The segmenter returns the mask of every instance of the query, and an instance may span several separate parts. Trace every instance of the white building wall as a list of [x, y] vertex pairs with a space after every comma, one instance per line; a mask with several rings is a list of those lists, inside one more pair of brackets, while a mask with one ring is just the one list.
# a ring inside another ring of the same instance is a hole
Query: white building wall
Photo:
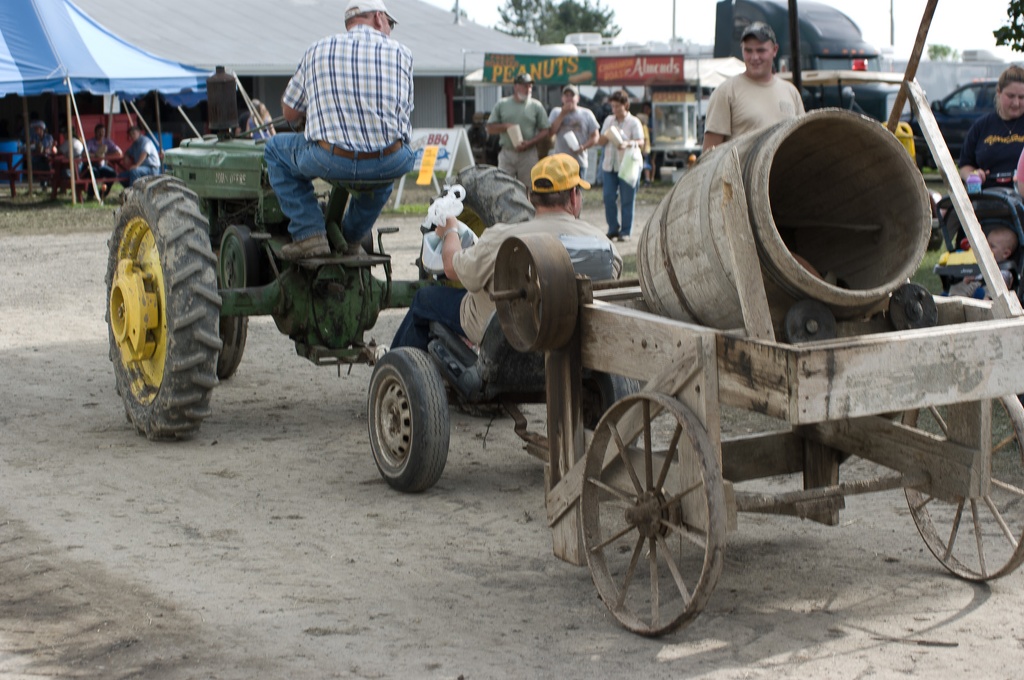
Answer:
[[[447, 112], [443, 77], [414, 77], [414, 109], [412, 117], [413, 128], [447, 128]], [[249, 94], [265, 101], [273, 117], [281, 114], [281, 98], [290, 78], [278, 77], [260, 77], [255, 79], [254, 92]], [[485, 110], [491, 110], [489, 105]]]
[[412, 116], [412, 122], [413, 128], [447, 128], [447, 102], [444, 90], [444, 77], [432, 77], [430, 78], [414, 78], [414, 108]]

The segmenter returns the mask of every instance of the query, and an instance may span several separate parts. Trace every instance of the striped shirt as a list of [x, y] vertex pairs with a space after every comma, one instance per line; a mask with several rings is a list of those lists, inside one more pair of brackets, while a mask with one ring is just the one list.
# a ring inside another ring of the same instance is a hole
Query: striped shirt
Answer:
[[356, 25], [346, 33], [326, 37], [308, 48], [282, 96], [285, 104], [306, 114], [305, 138], [312, 141], [323, 140], [350, 151], [369, 152], [382, 150], [400, 138], [407, 144], [411, 139], [411, 113], [413, 109], [413, 76], [412, 53], [406, 46], [365, 25]]

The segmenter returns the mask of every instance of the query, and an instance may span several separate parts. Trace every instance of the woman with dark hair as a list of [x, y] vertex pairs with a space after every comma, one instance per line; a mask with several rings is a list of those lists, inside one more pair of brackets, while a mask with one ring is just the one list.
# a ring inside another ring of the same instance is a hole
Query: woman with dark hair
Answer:
[[972, 174], [981, 177], [983, 189], [999, 186], [1012, 187], [1013, 176], [1024, 148], [1024, 68], [1010, 65], [999, 77], [996, 90], [995, 111], [978, 119], [968, 131], [963, 144], [959, 161], [959, 173], [964, 182]]
[[602, 165], [603, 179], [603, 195], [609, 238], [617, 238], [620, 242], [630, 240], [633, 222], [635, 199], [639, 176], [631, 183], [618, 174], [625, 158], [636, 149], [643, 149], [644, 137], [642, 124], [637, 117], [629, 113], [629, 95], [624, 91], [617, 91], [608, 98], [613, 112], [604, 120], [597, 144], [604, 144]]

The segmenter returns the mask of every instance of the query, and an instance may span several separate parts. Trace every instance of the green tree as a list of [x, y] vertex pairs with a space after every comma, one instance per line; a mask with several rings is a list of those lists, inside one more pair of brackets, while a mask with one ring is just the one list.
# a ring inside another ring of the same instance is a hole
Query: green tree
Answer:
[[998, 46], [1006, 45], [1017, 51], [1024, 51], [1024, 0], [1010, 0], [1007, 11], [1007, 23], [993, 32]]
[[622, 29], [614, 24], [614, 10], [602, 7], [599, 0], [564, 0], [557, 4], [552, 0], [506, 0], [504, 6], [499, 9], [500, 24], [498, 30], [517, 37], [544, 44], [561, 43], [567, 34], [581, 32], [596, 32], [607, 38], [616, 37]]
[[536, 28], [539, 22], [543, 5], [543, 0], [506, 0], [505, 5], [498, 10], [501, 21], [496, 28], [500, 31], [513, 36], [536, 42]]
[[614, 10], [602, 7], [599, 1], [583, 0], [564, 0], [557, 5], [548, 0], [542, 17], [543, 21], [537, 29], [538, 40], [543, 44], [562, 43], [567, 34], [583, 32], [596, 32], [607, 38], [614, 38], [621, 32], [621, 28], [614, 24]]
[[960, 56], [959, 51], [947, 45], [935, 44], [928, 44], [927, 49], [928, 59], [932, 61], [960, 61]]

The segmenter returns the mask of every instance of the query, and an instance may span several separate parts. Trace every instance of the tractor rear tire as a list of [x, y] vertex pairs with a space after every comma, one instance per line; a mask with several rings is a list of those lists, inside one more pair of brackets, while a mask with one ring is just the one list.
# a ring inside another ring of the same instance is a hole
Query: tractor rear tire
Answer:
[[440, 375], [428, 354], [413, 348], [399, 348], [386, 353], [375, 365], [368, 392], [368, 422], [370, 442], [375, 462], [383, 478], [395, 490], [410, 493], [421, 492], [433, 486], [440, 478], [446, 464], [450, 439], [450, 418], [445, 387]]
[[217, 332], [221, 299], [217, 290], [216, 259], [209, 241], [208, 226], [199, 209], [198, 196], [176, 178], [165, 175], [138, 181], [126, 192], [124, 202], [115, 215], [115, 229], [110, 240], [107, 279], [109, 356], [114, 366], [117, 390], [124, 402], [126, 414], [138, 431], [153, 440], [187, 438], [196, 432], [210, 412], [210, 393], [218, 383], [216, 368], [222, 344]]
[[528, 197], [526, 189], [516, 178], [493, 166], [483, 165], [475, 165], [464, 169], [457, 175], [457, 182], [466, 189], [463, 214], [458, 218], [469, 226], [478, 236], [482, 234], [484, 229], [499, 223], [518, 223], [533, 219], [535, 210]]

